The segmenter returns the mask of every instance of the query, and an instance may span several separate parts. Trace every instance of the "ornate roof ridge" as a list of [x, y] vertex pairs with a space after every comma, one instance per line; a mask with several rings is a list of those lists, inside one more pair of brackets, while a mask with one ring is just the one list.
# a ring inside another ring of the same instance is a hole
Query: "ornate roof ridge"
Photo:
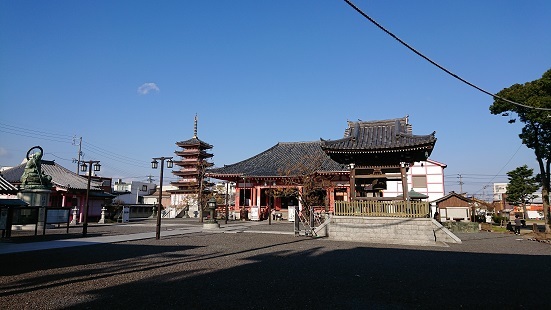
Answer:
[[305, 141], [289, 142], [278, 142], [277, 144], [287, 145], [290, 144], [309, 144], [320, 143], [320, 141], [315, 140], [313, 141]]
[[381, 120], [364, 121], [362, 120], [352, 121], [348, 120], [347, 122], [350, 126], [350, 124], [355, 124], [357, 123], [361, 125], [366, 125], [385, 124], [394, 125], [396, 121], [402, 121], [406, 123], [404, 124], [409, 124], [409, 115], [406, 115], [406, 116], [398, 118], [387, 119]]

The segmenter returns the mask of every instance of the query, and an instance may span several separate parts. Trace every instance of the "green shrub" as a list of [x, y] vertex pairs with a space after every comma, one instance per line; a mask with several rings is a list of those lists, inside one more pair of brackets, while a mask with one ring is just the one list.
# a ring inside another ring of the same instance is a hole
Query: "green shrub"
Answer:
[[501, 224], [503, 220], [503, 223], [507, 223], [509, 219], [507, 217], [498, 215], [499, 214], [495, 214], [493, 215], [492, 216], [492, 221], [497, 224]]

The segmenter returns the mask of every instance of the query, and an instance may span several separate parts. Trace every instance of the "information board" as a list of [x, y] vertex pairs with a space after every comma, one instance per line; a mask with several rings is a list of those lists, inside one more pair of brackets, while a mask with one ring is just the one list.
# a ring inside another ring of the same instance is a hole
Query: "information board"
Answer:
[[65, 223], [69, 221], [70, 209], [48, 209], [47, 212], [47, 217], [46, 223], [49, 224], [61, 223]]

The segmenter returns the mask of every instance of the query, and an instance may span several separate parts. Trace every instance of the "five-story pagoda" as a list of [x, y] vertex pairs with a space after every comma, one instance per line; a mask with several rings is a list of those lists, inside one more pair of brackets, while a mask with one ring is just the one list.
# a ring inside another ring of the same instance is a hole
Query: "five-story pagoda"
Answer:
[[170, 184], [178, 188], [171, 190], [171, 204], [181, 211], [188, 210], [190, 215], [197, 217], [199, 214], [200, 194], [205, 190], [205, 183], [204, 176], [205, 170], [214, 164], [206, 160], [214, 155], [206, 151], [213, 148], [213, 146], [201, 140], [197, 137], [197, 116], [195, 116], [194, 129], [194, 134], [192, 138], [185, 141], [176, 142], [176, 145], [182, 149], [176, 150], [175, 154], [181, 158], [174, 161], [174, 165], [179, 166], [179, 170], [174, 170], [172, 173], [180, 178], [176, 181]]

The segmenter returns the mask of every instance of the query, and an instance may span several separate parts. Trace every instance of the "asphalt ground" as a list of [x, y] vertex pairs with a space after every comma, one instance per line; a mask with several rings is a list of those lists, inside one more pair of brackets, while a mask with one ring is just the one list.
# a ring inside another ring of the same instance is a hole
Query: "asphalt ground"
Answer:
[[[326, 238], [294, 237], [291, 223], [277, 222], [272, 225], [266, 223], [232, 222], [218, 231], [204, 231], [196, 220], [163, 220], [161, 240], [149, 237], [144, 239], [20, 252], [0, 255], [0, 309], [7, 309], [311, 309], [453, 309], [457, 308], [512, 309], [548, 309], [551, 303], [548, 297], [551, 275], [551, 248], [549, 244], [531, 241], [525, 236], [484, 232], [458, 235], [464, 242], [446, 247], [421, 247], [332, 241]], [[137, 223], [110, 225], [90, 225], [87, 232], [90, 238], [144, 234], [154, 237], [155, 221], [150, 220]], [[0, 241], [0, 248], [24, 244], [56, 242], [67, 239], [80, 240], [81, 228], [75, 227], [67, 235], [64, 229], [48, 229], [46, 237], [25, 235], [24, 231], [13, 234], [11, 239]]]

